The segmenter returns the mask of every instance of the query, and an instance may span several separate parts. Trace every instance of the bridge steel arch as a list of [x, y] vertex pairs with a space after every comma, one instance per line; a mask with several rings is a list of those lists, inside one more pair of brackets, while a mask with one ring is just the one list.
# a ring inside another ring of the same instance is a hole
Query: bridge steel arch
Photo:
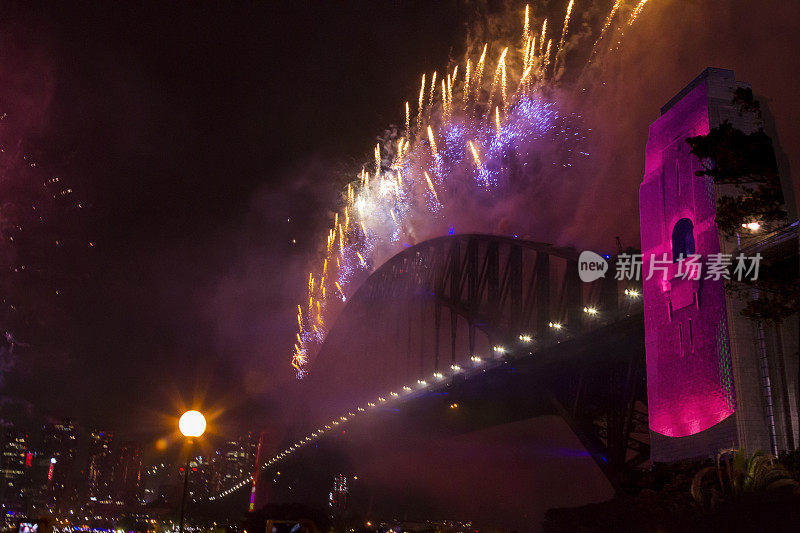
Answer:
[[[574, 335], [599, 322], [589, 323], [583, 307], [602, 308], [616, 317], [618, 296], [615, 280], [584, 284], [578, 278], [578, 253], [573, 249], [504, 237], [477, 234], [436, 238], [417, 245], [398, 254], [373, 273], [354, 298], [385, 299], [413, 293], [432, 294], [435, 298], [435, 326], [440, 329], [442, 308], [450, 310], [450, 360], [456, 363], [455, 338], [458, 315], [469, 321], [470, 352], [474, 353], [475, 330], [482, 330], [495, 344], [509, 344], [520, 334], [530, 335], [540, 341], [558, 338], [558, 329], [548, 326], [553, 323], [569, 328]], [[434, 344], [434, 366], [438, 369], [441, 362], [439, 342]]]
[[[364, 398], [441, 373], [448, 375], [453, 365], [474, 366], [470, 357], [480, 353], [482, 366], [513, 361], [518, 372], [512, 380], [519, 391], [536, 388], [538, 399], [544, 389], [548, 406], [528, 409], [527, 414], [550, 412], [563, 418], [615, 487], [621, 472], [649, 459], [641, 301], [626, 297], [625, 289], [639, 289], [631, 282], [616, 281], [613, 271], [591, 283], [580, 282], [577, 250], [495, 235], [471, 234], [436, 238], [403, 250], [374, 271], [347, 303], [316, 359], [306, 386], [310, 390], [324, 389], [326, 380], [347, 384], [316, 396], [321, 404], [333, 406], [330, 415], [344, 408], [335, 398], [363, 392]], [[382, 331], [375, 342], [358, 355], [358, 343], [368, 343], [362, 324], [373, 324]], [[350, 376], [337, 380], [337, 359], [351, 357]], [[360, 358], [362, 367], [353, 369], [351, 360]], [[444, 380], [442, 387], [454, 387], [453, 380]], [[517, 405], [526, 404], [520, 395]], [[488, 377], [476, 376], [477, 382]]]

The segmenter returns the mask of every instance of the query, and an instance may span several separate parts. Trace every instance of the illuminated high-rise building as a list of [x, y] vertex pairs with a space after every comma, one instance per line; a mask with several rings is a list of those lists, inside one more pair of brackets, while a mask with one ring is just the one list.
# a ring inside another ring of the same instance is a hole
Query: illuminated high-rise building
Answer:
[[219, 480], [222, 486], [228, 487], [234, 484], [239, 480], [252, 473], [256, 458], [258, 447], [258, 435], [252, 432], [248, 432], [238, 439], [226, 441], [219, 452], [218, 467], [220, 475]]
[[59, 423], [46, 424], [43, 428], [42, 452], [37, 456], [39, 469], [46, 468], [46, 482], [47, 492], [51, 500], [63, 504], [74, 495], [76, 487], [74, 476], [75, 460], [77, 452], [77, 429], [70, 420], [67, 419]]
[[26, 481], [26, 472], [31, 466], [31, 457], [28, 442], [28, 435], [9, 425], [3, 427], [1, 436], [2, 440], [0, 456], [0, 503], [7, 509], [20, 509], [23, 503], [23, 492]]
[[348, 477], [342, 473], [335, 476], [332, 489], [329, 493], [329, 504], [331, 515], [334, 517], [342, 516], [347, 509], [349, 490], [348, 485]]
[[127, 504], [136, 502], [139, 498], [141, 477], [142, 457], [141, 447], [139, 443], [131, 441], [122, 441], [114, 448], [113, 457], [114, 468], [113, 472], [112, 495], [115, 500]]
[[86, 471], [87, 495], [91, 501], [103, 501], [108, 500], [111, 494], [111, 483], [113, 478], [112, 445], [112, 433], [93, 430], [89, 435], [88, 450], [88, 462]]

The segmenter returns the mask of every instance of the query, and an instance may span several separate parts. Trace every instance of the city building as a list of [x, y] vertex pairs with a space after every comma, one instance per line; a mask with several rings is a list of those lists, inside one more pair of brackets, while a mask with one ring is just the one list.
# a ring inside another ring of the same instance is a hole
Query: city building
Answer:
[[188, 480], [188, 491], [192, 498], [205, 498], [213, 493], [215, 482], [217, 478], [215, 464], [211, 461], [209, 457], [198, 455], [190, 460], [189, 465], [190, 470]]
[[103, 501], [110, 499], [114, 467], [112, 456], [112, 444], [113, 436], [110, 432], [93, 431], [89, 434], [88, 449], [88, 462], [86, 472], [87, 496], [90, 501]]
[[131, 504], [138, 501], [140, 497], [139, 493], [141, 477], [142, 455], [141, 447], [139, 443], [132, 441], [122, 441], [115, 447], [113, 459], [114, 460], [113, 473], [112, 494], [115, 501], [127, 504]]
[[23, 505], [23, 493], [27, 480], [27, 472], [31, 465], [32, 457], [29, 448], [28, 435], [10, 425], [2, 427], [2, 445], [0, 459], [0, 504], [6, 512], [10, 510], [20, 510]]
[[183, 479], [179, 467], [171, 463], [164, 462], [148, 466], [144, 471], [142, 478], [142, 492], [143, 500], [148, 504], [156, 504], [169, 505], [174, 504], [180, 500]]
[[[35, 478], [43, 488], [50, 502], [56, 502], [63, 505], [68, 505], [76, 494], [75, 472], [74, 471], [77, 452], [77, 429], [70, 420], [67, 419], [59, 423], [45, 424], [42, 429], [42, 443], [41, 452], [37, 454], [35, 467], [37, 471]], [[43, 479], [41, 473], [46, 472]]]
[[329, 493], [329, 502], [330, 512], [332, 517], [339, 517], [343, 515], [347, 509], [349, 489], [347, 476], [343, 474], [337, 474], [334, 479], [332, 489]]
[[[718, 228], [718, 197], [730, 192], [729, 185], [718, 185], [707, 175], [697, 175], [703, 164], [691, 153], [687, 138], [704, 135], [726, 122], [748, 135], [764, 126], [758, 106], [742, 106], [734, 97], [750, 90], [748, 84], [735, 80], [733, 71], [709, 67], [663, 107], [660, 116], [650, 127], [644, 178], [640, 188], [640, 213], [648, 402], [652, 460], [664, 461], [707, 456], [729, 447], [778, 451], [793, 448], [797, 442], [796, 414], [797, 358], [783, 355], [798, 353], [797, 327], [776, 328], [763, 321], [741, 316], [745, 303], [727, 290], [725, 277], [709, 277], [707, 271], [691, 276], [690, 257], [700, 255], [706, 269], [711, 258], [734, 258], [741, 253], [749, 258], [759, 252], [768, 266], [797, 255], [797, 226], [787, 223], [778, 231], [759, 231], [758, 220], [744, 226], [733, 238]], [[760, 294], [753, 288], [746, 297], [757, 300]], [[787, 323], [797, 324], [797, 315], [787, 318]]]
[[259, 435], [253, 432], [248, 432], [237, 439], [226, 441], [219, 452], [219, 456], [217, 460], [217, 466], [218, 472], [217, 476], [220, 487], [228, 487], [234, 484], [243, 478], [253, 473], [258, 447]]

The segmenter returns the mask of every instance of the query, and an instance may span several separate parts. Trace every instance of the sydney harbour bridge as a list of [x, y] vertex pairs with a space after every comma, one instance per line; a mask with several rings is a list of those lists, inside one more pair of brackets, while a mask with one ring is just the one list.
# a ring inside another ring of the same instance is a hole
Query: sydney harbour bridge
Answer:
[[[650, 459], [646, 400], [644, 330], [639, 281], [617, 280], [613, 268], [598, 280], [586, 284], [579, 279], [578, 250], [502, 236], [474, 234], [439, 237], [405, 249], [376, 269], [348, 301], [314, 363], [314, 370], [302, 383], [308, 403], [299, 417], [303, 426], [296, 441], [271, 456], [263, 451], [252, 500], [258, 506], [276, 497], [271, 481], [295, 468], [295, 484], [312, 483], [318, 475], [316, 500], [327, 495], [324, 480], [348, 469], [347, 460], [335, 457], [333, 451], [359, 424], [371, 426], [367, 433], [389, 426], [402, 427], [407, 417], [455, 435], [545, 415], [557, 416], [563, 420], [614, 489], [623, 473]], [[251, 476], [212, 498], [216, 500], [239, 499], [255, 485]], [[458, 417], [438, 415], [458, 410]], [[612, 266], [616, 257], [606, 256]]]

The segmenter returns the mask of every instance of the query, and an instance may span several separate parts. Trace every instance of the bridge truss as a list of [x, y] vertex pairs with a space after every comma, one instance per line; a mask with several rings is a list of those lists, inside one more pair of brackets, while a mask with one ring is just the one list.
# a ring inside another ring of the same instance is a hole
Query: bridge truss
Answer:
[[[309, 404], [328, 406], [331, 411], [314, 418], [329, 420], [258, 467], [272, 469], [304, 448], [381, 405], [412, 401], [422, 394], [444, 388], [484, 398], [506, 396], [506, 419], [517, 419], [549, 413], [562, 417], [615, 488], [619, 488], [622, 473], [649, 460], [643, 321], [639, 287], [633, 282], [616, 280], [613, 270], [595, 282], [580, 282], [577, 250], [501, 236], [472, 234], [436, 238], [406, 249], [379, 267], [349, 300], [313, 364], [311, 375], [300, 385], [319, 394]], [[221, 498], [251, 485], [253, 475], [209, 499]], [[374, 398], [355, 407], [351, 402], [354, 390], [363, 398]], [[513, 362], [513, 374], [504, 371], [504, 364]]]
[[[370, 382], [382, 382], [381, 387], [424, 380], [478, 361], [531, 358], [530, 385], [548, 388], [550, 411], [563, 417], [614, 485], [622, 471], [649, 459], [645, 382], [643, 321], [638, 286], [634, 282], [616, 280], [612, 267], [605, 277], [588, 284], [579, 280], [577, 250], [495, 235], [468, 234], [435, 238], [402, 251], [377, 269], [351, 298], [345, 311], [358, 317], [357, 322], [384, 326], [378, 343], [363, 351], [362, 359], [381, 353], [378, 368], [361, 367], [353, 371], [371, 375]], [[356, 333], [354, 324], [341, 317], [342, 331], [332, 331], [330, 351], [320, 353], [321, 367], [316, 373], [317, 382], [332, 378], [336, 358], [357, 351], [354, 346], [370, 333]], [[356, 373], [342, 381], [368, 391], [370, 384]], [[390, 375], [384, 382], [374, 377], [379, 371]], [[347, 347], [335, 340], [336, 335], [347, 339]], [[551, 359], [545, 353], [561, 354]], [[333, 394], [347, 394], [341, 389]]]

